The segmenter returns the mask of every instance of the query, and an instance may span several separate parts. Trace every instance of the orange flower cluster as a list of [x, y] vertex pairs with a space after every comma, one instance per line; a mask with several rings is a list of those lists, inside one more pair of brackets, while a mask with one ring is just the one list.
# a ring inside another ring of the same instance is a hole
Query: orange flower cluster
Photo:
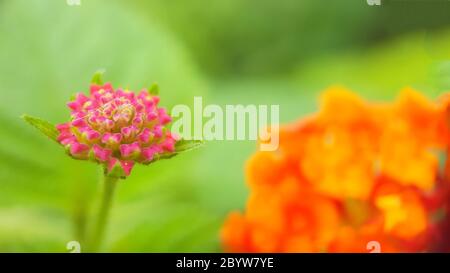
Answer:
[[251, 157], [246, 168], [247, 181], [251, 191], [245, 213], [234, 212], [229, 215], [221, 234], [225, 250], [233, 252], [369, 252], [366, 247], [369, 241], [379, 241], [382, 252], [402, 252], [441, 251], [449, 201], [448, 187], [450, 183], [444, 161], [448, 157], [447, 150], [450, 140], [449, 128], [448, 97], [436, 103], [431, 102], [412, 89], [405, 89], [393, 104], [369, 104], [348, 90], [337, 87], [326, 91], [323, 95], [319, 112], [299, 122], [280, 128], [280, 148], [274, 152], [258, 152]]

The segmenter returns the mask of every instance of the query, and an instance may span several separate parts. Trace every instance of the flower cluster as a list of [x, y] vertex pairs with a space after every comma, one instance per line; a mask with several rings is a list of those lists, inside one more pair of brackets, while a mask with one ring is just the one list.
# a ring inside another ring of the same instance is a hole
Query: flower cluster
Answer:
[[158, 107], [159, 97], [151, 94], [147, 90], [143, 90], [137, 94], [127, 90], [113, 88], [110, 83], [102, 85], [91, 84], [89, 97], [79, 92], [73, 101], [68, 102], [68, 106], [71, 110], [71, 121], [55, 126], [59, 132], [57, 140], [65, 147], [69, 155], [76, 159], [91, 160], [105, 165], [105, 171], [109, 175], [124, 177], [129, 175], [135, 163], [149, 164], [158, 156], [164, 153], [174, 152], [176, 139], [164, 126], [171, 121], [171, 117], [167, 114], [166, 109]]
[[246, 168], [246, 178], [251, 191], [244, 214], [236, 211], [230, 214], [222, 230], [222, 238], [225, 250], [235, 252], [367, 252], [367, 242], [376, 241], [380, 243], [382, 252], [403, 252], [432, 251], [439, 248], [437, 241], [443, 240], [441, 229], [447, 215], [449, 200], [448, 190], [450, 182], [443, 163], [448, 154], [447, 149], [450, 142], [448, 114], [448, 97], [436, 103], [429, 101], [414, 90], [406, 89], [393, 104], [369, 104], [351, 92], [342, 88], [336, 87], [324, 92], [320, 110], [315, 114], [296, 123], [282, 127], [280, 131], [280, 148], [274, 152], [258, 152], [251, 157]]

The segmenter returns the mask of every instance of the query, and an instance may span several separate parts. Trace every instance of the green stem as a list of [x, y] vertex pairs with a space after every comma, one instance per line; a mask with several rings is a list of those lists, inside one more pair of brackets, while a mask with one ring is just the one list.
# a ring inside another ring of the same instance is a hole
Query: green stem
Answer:
[[94, 228], [93, 236], [92, 241], [92, 251], [97, 252], [101, 246], [106, 228], [108, 223], [108, 219], [110, 210], [111, 210], [114, 193], [118, 179], [119, 178], [110, 177], [104, 174], [103, 190], [102, 199], [100, 207], [96, 224]]

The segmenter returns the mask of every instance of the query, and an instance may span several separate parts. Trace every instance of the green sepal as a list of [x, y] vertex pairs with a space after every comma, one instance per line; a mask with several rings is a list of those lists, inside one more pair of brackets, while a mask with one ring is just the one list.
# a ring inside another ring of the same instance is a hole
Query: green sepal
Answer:
[[52, 140], [56, 142], [58, 142], [57, 140], [59, 133], [55, 126], [47, 121], [44, 120], [39, 118], [33, 117], [25, 114], [21, 116], [25, 121], [37, 129], [42, 133]]
[[122, 164], [121, 166], [120, 160], [117, 160], [111, 170], [108, 170], [107, 164], [103, 166], [104, 174], [105, 176], [113, 178], [123, 179], [127, 178], [127, 175], [123, 169]]
[[148, 90], [149, 94], [153, 95], [154, 96], [160, 95], [159, 94], [159, 85], [157, 83], [153, 83]]
[[102, 69], [95, 72], [95, 73], [92, 78], [91, 80], [91, 84], [102, 85], [103, 83], [103, 75], [105, 72], [106, 71]]

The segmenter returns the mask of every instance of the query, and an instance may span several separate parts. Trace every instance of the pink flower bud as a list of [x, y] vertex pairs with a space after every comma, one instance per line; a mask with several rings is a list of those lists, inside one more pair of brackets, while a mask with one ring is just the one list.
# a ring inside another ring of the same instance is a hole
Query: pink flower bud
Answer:
[[158, 113], [159, 119], [161, 124], [164, 125], [171, 122], [172, 120], [173, 119], [169, 116], [164, 108], [160, 108], [158, 109]]
[[123, 158], [129, 159], [132, 158], [137, 158], [140, 154], [140, 150], [141, 152], [140, 146], [138, 142], [135, 142], [131, 144], [124, 144], [120, 145], [120, 152]]
[[90, 148], [88, 145], [80, 143], [76, 141], [74, 141], [69, 144], [70, 148], [70, 153], [75, 157], [80, 158], [84, 158], [87, 156], [87, 152], [88, 152]]
[[64, 145], [71, 156], [77, 159], [92, 160], [104, 164], [107, 173], [114, 173], [114, 175], [125, 176], [129, 175], [135, 163], [147, 163], [153, 160], [158, 154], [174, 152], [176, 140], [169, 132], [163, 129], [164, 125], [170, 122], [171, 118], [165, 109], [157, 107], [159, 97], [153, 96], [144, 90], [136, 94], [128, 90], [114, 89], [111, 84], [107, 83], [103, 85], [91, 85], [89, 97], [79, 92], [74, 100], [68, 103], [71, 113], [72, 121], [60, 124], [56, 128], [59, 133], [57, 140]]
[[93, 150], [95, 158], [101, 162], [107, 162], [110, 158], [112, 154], [112, 150], [103, 148], [102, 147], [98, 145], [94, 145], [92, 150]]

